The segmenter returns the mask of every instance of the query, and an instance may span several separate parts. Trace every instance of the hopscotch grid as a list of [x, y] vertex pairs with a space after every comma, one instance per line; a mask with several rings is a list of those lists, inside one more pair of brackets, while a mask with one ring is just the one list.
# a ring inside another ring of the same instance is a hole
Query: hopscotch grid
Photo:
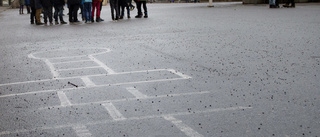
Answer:
[[[238, 106], [239, 107], [221, 108], [213, 109], [202, 111], [194, 111], [194, 113], [186, 112], [175, 113], [159, 115], [142, 116], [138, 117], [130, 117], [123, 120], [121, 121], [125, 121], [125, 120], [129, 121], [138, 120], [151, 119], [158, 118], [162, 118], [170, 116], [181, 116], [186, 115], [203, 114], [215, 112], [230, 111], [235, 110], [239, 110], [252, 109], [252, 107], [248, 107]], [[78, 126], [80, 124], [74, 123], [76, 124], [70, 124], [54, 126], [40, 127], [32, 129], [26, 130], [28, 129], [22, 129], [11, 131], [2, 131], [0, 132], [0, 136], [2, 135], [6, 135], [13, 134], [29, 132], [43, 130], [47, 130], [58, 129], [74, 127]], [[119, 121], [120, 120], [115, 120], [111, 119], [111, 120], [96, 121], [92, 122], [87, 122], [86, 124], [82, 124], [87, 126], [91, 125], [94, 125], [110, 123]]]

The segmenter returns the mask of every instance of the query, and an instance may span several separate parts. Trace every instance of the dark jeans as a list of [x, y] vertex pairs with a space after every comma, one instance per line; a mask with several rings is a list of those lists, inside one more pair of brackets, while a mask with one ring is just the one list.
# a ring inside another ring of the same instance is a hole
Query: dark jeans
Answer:
[[110, 0], [111, 13], [112, 19], [113, 21], [115, 19], [114, 15], [114, 11], [116, 11], [116, 19], [120, 18], [119, 17], [119, 13], [118, 0]]
[[78, 21], [78, 20], [77, 16], [80, 5], [79, 4], [75, 4], [73, 5], [69, 5], [69, 22], [73, 22]]
[[49, 22], [52, 23], [53, 20], [52, 15], [52, 7], [43, 7], [44, 13], [44, 22], [47, 23], [47, 18], [49, 18]]
[[144, 13], [147, 14], [147, 10], [146, 1], [140, 1], [136, 3], [138, 12], [138, 15], [142, 15], [141, 6], [142, 3], [143, 5]]
[[30, 20], [32, 24], [33, 22], [34, 24], [35, 18], [36, 9], [32, 7], [31, 8]]
[[54, 9], [55, 7], [54, 17], [55, 21], [58, 21], [58, 17], [59, 15], [60, 22], [64, 22], [63, 17], [63, 6], [62, 5], [60, 6], [55, 6]]

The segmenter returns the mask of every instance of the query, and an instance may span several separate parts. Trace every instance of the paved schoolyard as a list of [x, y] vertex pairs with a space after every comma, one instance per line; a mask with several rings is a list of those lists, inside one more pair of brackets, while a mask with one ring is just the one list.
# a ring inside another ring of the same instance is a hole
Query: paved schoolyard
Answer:
[[[103, 7], [101, 15], [105, 22], [89, 24], [41, 26], [31, 25], [28, 14], [19, 15], [18, 9], [9, 9], [0, 13], [0, 136], [155, 136], [209, 136], [319, 136], [320, 120], [319, 82], [320, 58], [320, 5], [315, 3], [297, 4], [295, 8], [268, 9], [268, 5], [244, 5], [237, 3], [214, 3], [215, 8], [208, 8], [206, 3], [148, 4], [149, 19], [126, 19], [116, 22], [111, 21], [109, 5]], [[132, 17], [136, 15], [136, 10], [133, 10]]]

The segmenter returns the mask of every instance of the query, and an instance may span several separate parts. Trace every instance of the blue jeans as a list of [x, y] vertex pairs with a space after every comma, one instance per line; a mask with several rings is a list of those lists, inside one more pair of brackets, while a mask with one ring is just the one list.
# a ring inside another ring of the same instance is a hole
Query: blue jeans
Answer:
[[86, 21], [91, 21], [92, 15], [91, 11], [92, 12], [91, 10], [92, 4], [91, 2], [85, 2], [84, 5], [84, 13], [82, 13], [85, 17]]
[[63, 5], [59, 6], [55, 6], [54, 9], [55, 7], [54, 17], [55, 21], [58, 21], [58, 17], [59, 15], [60, 22], [64, 22], [63, 17]]

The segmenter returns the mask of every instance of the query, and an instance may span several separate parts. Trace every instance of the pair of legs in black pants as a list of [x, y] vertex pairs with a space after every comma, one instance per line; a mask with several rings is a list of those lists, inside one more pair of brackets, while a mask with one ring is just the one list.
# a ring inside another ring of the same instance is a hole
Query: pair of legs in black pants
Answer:
[[78, 17], [77, 19], [78, 10], [80, 6], [81, 5], [75, 4], [73, 5], [69, 5], [69, 21], [70, 23], [75, 22], [79, 22]]
[[147, 18], [148, 16], [147, 10], [146, 1], [137, 1], [136, 4], [138, 12], [138, 15], [134, 17], [139, 18], [141, 18], [142, 16], [141, 5], [143, 5], [144, 12], [145, 16], [144, 17]]

